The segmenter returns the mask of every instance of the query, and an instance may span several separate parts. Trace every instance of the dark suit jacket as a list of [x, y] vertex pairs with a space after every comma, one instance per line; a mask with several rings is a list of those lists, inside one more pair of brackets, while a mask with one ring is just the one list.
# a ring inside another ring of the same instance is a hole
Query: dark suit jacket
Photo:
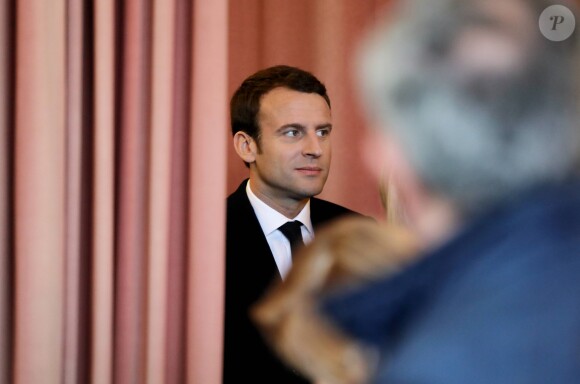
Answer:
[[[244, 384], [248, 383], [267, 384], [306, 383], [304, 379], [298, 376], [280, 361], [264, 342], [259, 332], [249, 318], [248, 310], [265, 292], [270, 285], [280, 277], [274, 258], [246, 193], [246, 180], [240, 186], [227, 200], [226, 290], [225, 309], [224, 382], [230, 384], [237, 383]], [[323, 223], [342, 215], [355, 213], [343, 207], [320, 199], [311, 198], [311, 220], [314, 228]]]

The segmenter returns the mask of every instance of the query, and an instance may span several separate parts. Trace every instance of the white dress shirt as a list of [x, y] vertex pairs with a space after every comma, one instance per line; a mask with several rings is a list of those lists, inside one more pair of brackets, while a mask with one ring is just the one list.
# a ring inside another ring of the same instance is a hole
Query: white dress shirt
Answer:
[[281, 276], [284, 280], [292, 265], [292, 258], [290, 244], [288, 240], [278, 228], [287, 222], [297, 220], [302, 223], [301, 230], [304, 243], [307, 244], [313, 239], [314, 235], [313, 229], [310, 217], [310, 200], [296, 217], [290, 219], [269, 206], [261, 200], [252, 192], [249, 180], [246, 187], [247, 195], [270, 247], [272, 253]]

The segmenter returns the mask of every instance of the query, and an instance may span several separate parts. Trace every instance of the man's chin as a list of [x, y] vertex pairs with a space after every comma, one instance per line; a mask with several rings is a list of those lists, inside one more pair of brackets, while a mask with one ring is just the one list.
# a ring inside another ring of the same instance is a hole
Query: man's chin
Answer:
[[323, 186], [317, 186], [315, 187], [308, 187], [297, 190], [296, 189], [297, 195], [297, 197], [300, 199], [313, 197], [321, 193], [323, 189]]

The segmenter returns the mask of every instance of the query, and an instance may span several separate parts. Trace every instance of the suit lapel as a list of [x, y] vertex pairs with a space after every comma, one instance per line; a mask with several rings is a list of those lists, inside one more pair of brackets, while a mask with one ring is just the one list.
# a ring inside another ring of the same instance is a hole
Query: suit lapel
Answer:
[[267, 241], [245, 191], [247, 180], [228, 198], [228, 235], [227, 248], [229, 268], [234, 276], [244, 276], [244, 287], [247, 287], [247, 293], [254, 299], [262, 295], [265, 287], [269, 286], [276, 277], [280, 277], [275, 261]]

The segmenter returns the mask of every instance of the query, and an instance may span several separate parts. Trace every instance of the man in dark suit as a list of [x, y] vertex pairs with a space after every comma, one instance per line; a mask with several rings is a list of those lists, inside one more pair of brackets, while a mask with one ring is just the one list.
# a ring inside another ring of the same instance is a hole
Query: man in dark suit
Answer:
[[328, 176], [331, 157], [330, 139], [332, 128], [330, 102], [324, 85], [310, 73], [293, 67], [275, 66], [258, 72], [246, 79], [232, 97], [230, 108], [235, 150], [249, 169], [249, 178], [227, 199], [226, 296], [224, 346], [224, 383], [306, 383], [304, 379], [282, 363], [266, 345], [248, 315], [248, 310], [265, 292], [274, 281], [284, 278], [292, 264], [291, 254], [293, 246], [311, 240], [318, 225], [342, 215], [354, 213], [346, 208], [313, 197], [321, 192]]

